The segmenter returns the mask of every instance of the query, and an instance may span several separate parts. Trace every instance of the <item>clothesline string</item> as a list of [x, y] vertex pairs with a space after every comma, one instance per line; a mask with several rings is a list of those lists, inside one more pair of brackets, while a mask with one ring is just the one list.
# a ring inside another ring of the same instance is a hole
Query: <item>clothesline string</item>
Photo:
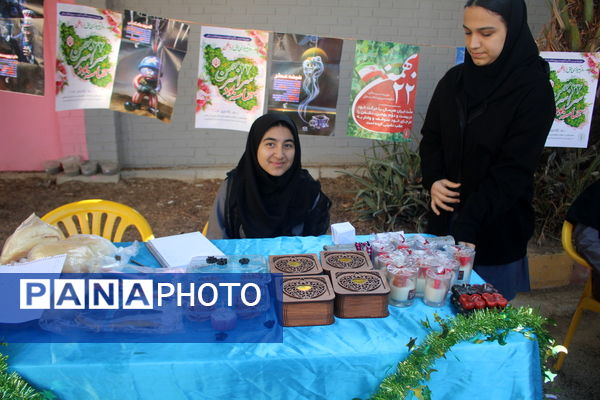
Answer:
[[[191, 25], [195, 25], [211, 27], [220, 28], [229, 28], [219, 25], [205, 24], [193, 21], [177, 19], [173, 19], [169, 18], [169, 19], [174, 20], [185, 23]], [[440, 48], [455, 49], [462, 46], [441, 45], [425, 44], [409, 44], [415, 46], [422, 47]], [[352, 40], [357, 41], [363, 39], [358, 39], [350, 37], [345, 37], [335, 36], [335, 38], [345, 40]], [[272, 30], [260, 29], [262, 31], [272, 33], [279, 33], [281, 32], [276, 32]], [[258, 30], [256, 29], [234, 28], [230, 28], [233, 29]], [[317, 36], [322, 36], [320, 35], [314, 35]], [[115, 12], [117, 11], [111, 10]], [[403, 43], [408, 44], [410, 43]]]

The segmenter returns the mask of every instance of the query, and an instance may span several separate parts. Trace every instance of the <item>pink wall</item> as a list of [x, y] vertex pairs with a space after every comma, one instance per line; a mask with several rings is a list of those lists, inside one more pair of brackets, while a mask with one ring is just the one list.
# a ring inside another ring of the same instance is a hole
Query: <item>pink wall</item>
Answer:
[[24, 171], [43, 170], [43, 161], [53, 159], [57, 159], [66, 155], [79, 154], [86, 160], [88, 157], [85, 134], [85, 125], [84, 114], [82, 110], [55, 112], [55, 83], [56, 15], [56, 0], [44, 0], [44, 51], [45, 73], [45, 96], [36, 96], [12, 92], [0, 91], [0, 171]]

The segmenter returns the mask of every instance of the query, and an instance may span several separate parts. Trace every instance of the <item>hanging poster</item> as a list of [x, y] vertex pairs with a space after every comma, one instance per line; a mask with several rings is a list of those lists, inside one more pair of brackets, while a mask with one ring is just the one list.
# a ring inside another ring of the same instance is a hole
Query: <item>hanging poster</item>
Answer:
[[374, 139], [394, 141], [409, 141], [413, 123], [418, 74], [419, 50], [418, 46], [387, 42], [358, 40], [356, 45], [354, 71], [351, 87], [351, 105], [349, 114], [347, 134], [351, 136]]
[[187, 51], [189, 30], [189, 25], [180, 21], [152, 16], [129, 10], [125, 10], [123, 17], [122, 37], [111, 100], [110, 109], [159, 119], [164, 122], [170, 123], [177, 94], [177, 82], [180, 68]]
[[57, 9], [56, 96], [56, 111], [64, 110], [94, 108], [109, 108], [121, 36], [121, 26], [122, 18], [121, 14], [109, 10], [92, 7], [58, 3]]
[[273, 44], [270, 83], [268, 95], [268, 111], [284, 112], [296, 123], [299, 133], [318, 135], [332, 135], [335, 126], [339, 79], [339, 67], [343, 43], [343, 39], [328, 38], [316, 36], [284, 33], [274, 33]]
[[234, 29], [203, 26], [201, 31], [197, 96], [196, 97], [196, 111], [195, 128], [211, 128], [235, 130], [247, 132], [254, 120], [263, 114], [264, 108], [264, 97], [266, 77], [268, 32], [262, 31]]
[[44, 22], [43, 7], [43, 0], [0, 0], [0, 90], [18, 92], [36, 95], [44, 95], [43, 26]]
[[554, 52], [541, 52], [540, 55], [549, 62], [551, 71], [550, 77], [554, 92], [556, 107], [556, 115], [550, 132], [546, 142], [546, 147], [561, 147], [586, 148], [588, 144], [588, 139], [600, 69], [600, 53]]

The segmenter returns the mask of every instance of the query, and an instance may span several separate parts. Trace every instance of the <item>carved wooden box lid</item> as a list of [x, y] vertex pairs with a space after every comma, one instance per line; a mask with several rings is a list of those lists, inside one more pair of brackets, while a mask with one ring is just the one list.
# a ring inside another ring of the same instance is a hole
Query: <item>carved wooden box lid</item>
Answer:
[[341, 295], [386, 295], [390, 292], [390, 288], [385, 276], [381, 271], [375, 270], [367, 270], [363, 271], [332, 271], [332, 283], [335, 293]]
[[282, 289], [284, 303], [295, 303], [318, 302], [333, 301], [335, 294], [329, 277], [325, 275], [307, 275], [305, 276], [283, 276]]
[[338, 271], [355, 271], [374, 270], [369, 255], [364, 251], [322, 251], [320, 254], [322, 269], [327, 272]]
[[275, 255], [269, 256], [269, 267], [271, 273], [282, 273], [285, 275], [308, 275], [321, 274], [323, 270], [319, 261], [317, 258], [316, 254], [291, 254], [289, 255]]

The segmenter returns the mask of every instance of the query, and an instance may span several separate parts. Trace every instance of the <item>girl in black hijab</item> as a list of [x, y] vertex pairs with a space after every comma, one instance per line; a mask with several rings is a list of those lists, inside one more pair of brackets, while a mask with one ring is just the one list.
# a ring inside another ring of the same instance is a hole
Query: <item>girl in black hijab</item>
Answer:
[[573, 241], [578, 252], [589, 262], [592, 267], [592, 292], [595, 299], [600, 301], [600, 180], [597, 180], [580, 194], [572, 204], [567, 213], [566, 219], [574, 225], [572, 235]]
[[321, 190], [319, 182], [315, 181], [306, 170], [301, 168], [301, 149], [297, 130], [293, 121], [283, 114], [269, 113], [260, 117], [253, 123], [247, 139], [245, 151], [236, 168], [229, 172], [217, 195], [209, 222], [207, 237], [212, 239], [229, 238], [269, 238], [281, 236], [307, 236], [324, 234], [328, 228], [330, 201]]
[[436, 86], [422, 130], [423, 137], [420, 145], [421, 165], [424, 187], [431, 193], [431, 210], [427, 232], [440, 235], [452, 234], [456, 240], [476, 249], [475, 270], [487, 281], [493, 284], [510, 300], [517, 292], [529, 290], [529, 277], [526, 253], [527, 243], [533, 232], [534, 215], [531, 204], [533, 193], [533, 174], [554, 118], [555, 108], [553, 92], [549, 82], [549, 66], [540, 56], [527, 23], [526, 8], [523, 0], [469, 0], [465, 7], [463, 24], [466, 48], [465, 63], [451, 68]]

